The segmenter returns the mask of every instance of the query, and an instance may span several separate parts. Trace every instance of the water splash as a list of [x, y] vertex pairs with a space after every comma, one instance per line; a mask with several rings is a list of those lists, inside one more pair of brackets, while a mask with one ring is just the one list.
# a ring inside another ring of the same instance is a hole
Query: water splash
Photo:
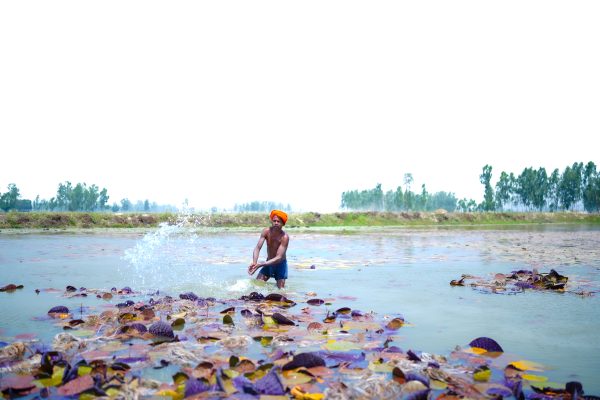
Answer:
[[132, 286], [139, 290], [176, 290], [190, 283], [197, 282], [208, 285], [215, 285], [215, 278], [201, 261], [197, 247], [198, 238], [197, 229], [206, 225], [205, 216], [194, 214], [193, 210], [184, 206], [177, 216], [175, 221], [160, 224], [158, 230], [148, 233], [132, 248], [125, 251], [124, 259], [128, 264], [126, 274], [130, 276]]
[[[130, 286], [143, 292], [153, 292], [157, 290], [174, 295], [179, 293], [191, 291], [202, 297], [216, 297], [221, 298], [238, 297], [251, 291], [266, 291], [270, 290], [246, 275], [245, 269], [251, 252], [245, 243], [231, 245], [232, 235], [211, 234], [206, 228], [210, 219], [210, 215], [199, 215], [184, 206], [174, 222], [161, 224], [157, 230], [149, 233], [139, 240], [134, 247], [126, 250], [123, 257], [127, 265], [122, 273], [129, 278]], [[251, 243], [255, 242], [253, 235]]]

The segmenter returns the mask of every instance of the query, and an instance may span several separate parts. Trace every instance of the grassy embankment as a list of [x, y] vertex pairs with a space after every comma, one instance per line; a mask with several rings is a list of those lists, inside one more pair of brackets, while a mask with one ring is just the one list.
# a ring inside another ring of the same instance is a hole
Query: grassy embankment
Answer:
[[[346, 212], [322, 214], [313, 212], [306, 213], [290, 213], [287, 228], [336, 227], [387, 227], [400, 226], [409, 227], [432, 226], [468, 226], [530, 224], [563, 224], [567, 223], [588, 224], [600, 224], [600, 214], [563, 212], [559, 213], [540, 213], [536, 212], [526, 213], [507, 212], [497, 213], [456, 213], [434, 212]], [[32, 212], [26, 213], [10, 212], [0, 214], [0, 229], [47, 229], [114, 228], [149, 228], [156, 227], [161, 223], [176, 224], [181, 216], [174, 213], [145, 214], [141, 213], [96, 213], [74, 212]], [[269, 223], [267, 213], [252, 213], [196, 214], [186, 219], [199, 227], [233, 228], [260, 227]]]

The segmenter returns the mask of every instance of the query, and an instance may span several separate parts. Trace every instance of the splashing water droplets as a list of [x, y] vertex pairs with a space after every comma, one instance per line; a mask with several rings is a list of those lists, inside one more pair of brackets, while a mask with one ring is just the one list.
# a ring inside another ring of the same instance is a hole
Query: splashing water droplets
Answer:
[[191, 210], [185, 208], [177, 216], [175, 223], [164, 223], [160, 225], [158, 230], [147, 234], [132, 248], [125, 252], [124, 259], [129, 263], [126, 274], [131, 276], [131, 285], [141, 290], [147, 289], [179, 290], [188, 285], [214, 286], [215, 282], [215, 277], [202, 261], [201, 248], [197, 246], [198, 240], [197, 229], [203, 226], [207, 217], [203, 216], [193, 215]]

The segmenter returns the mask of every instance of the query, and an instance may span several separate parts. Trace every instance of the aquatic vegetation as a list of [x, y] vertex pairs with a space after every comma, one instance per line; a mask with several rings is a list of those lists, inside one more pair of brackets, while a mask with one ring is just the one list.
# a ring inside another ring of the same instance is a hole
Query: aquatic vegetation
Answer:
[[[491, 278], [486, 280], [482, 278], [469, 275], [463, 274], [460, 279], [450, 281], [450, 286], [464, 286], [468, 285], [474, 288], [495, 293], [508, 293], [510, 294], [522, 292], [527, 289], [549, 291], [564, 292], [568, 292], [567, 283], [569, 278], [552, 269], [547, 273], [541, 273], [535, 268], [532, 270], [521, 270], [513, 271], [509, 274], [497, 273]], [[581, 295], [583, 294], [592, 295], [594, 292], [583, 292], [579, 290], [572, 290], [571, 292]]]
[[9, 284], [2, 287], [0, 287], [0, 292], [13, 292], [18, 289], [22, 289], [24, 287], [23, 285]]
[[[275, 293], [264, 296], [254, 292], [236, 299], [218, 299], [184, 295], [144, 298], [130, 290], [114, 291], [123, 296], [136, 296], [113, 305], [104, 303], [96, 313], [87, 307], [80, 319], [39, 319], [39, 324], [53, 324], [60, 330], [49, 349], [34, 340], [5, 343], [0, 349], [0, 390], [4, 399], [32, 395], [40, 397], [122, 398], [161, 397], [176, 399], [214, 397], [257, 399], [261, 397], [308, 399], [336, 398], [343, 399], [398, 398], [413, 399], [488, 398], [513, 397], [570, 399], [584, 395], [580, 382], [551, 383], [543, 376], [544, 366], [531, 361], [508, 359], [499, 343], [488, 337], [475, 338], [464, 348], [456, 348], [448, 357], [410, 349], [404, 352], [399, 346], [399, 333], [408, 324], [401, 314], [382, 317], [347, 307], [342, 298], [314, 301], [316, 294], [312, 293], [294, 299]], [[542, 281], [558, 284], [565, 280], [558, 273], [539, 274]], [[57, 306], [48, 311], [60, 315], [70, 315], [67, 306]], [[164, 371], [163, 375], [149, 377], [148, 371]], [[527, 276], [523, 271], [517, 271], [515, 276]]]

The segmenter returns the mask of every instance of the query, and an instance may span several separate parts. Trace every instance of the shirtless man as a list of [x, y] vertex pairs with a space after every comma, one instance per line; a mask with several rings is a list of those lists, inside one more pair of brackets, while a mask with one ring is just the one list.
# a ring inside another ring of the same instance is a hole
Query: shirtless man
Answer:
[[[281, 289], [285, 287], [285, 281], [287, 278], [287, 266], [286, 253], [289, 242], [289, 235], [281, 229], [286, 222], [288, 218], [285, 212], [278, 210], [273, 210], [270, 214], [270, 219], [272, 223], [271, 227], [264, 229], [253, 252], [253, 261], [248, 268], [248, 272], [251, 276], [257, 269], [262, 267], [256, 279], [266, 281], [272, 277], [277, 281], [277, 287]], [[267, 245], [267, 261], [262, 263], [258, 263], [259, 253], [266, 239]]]

